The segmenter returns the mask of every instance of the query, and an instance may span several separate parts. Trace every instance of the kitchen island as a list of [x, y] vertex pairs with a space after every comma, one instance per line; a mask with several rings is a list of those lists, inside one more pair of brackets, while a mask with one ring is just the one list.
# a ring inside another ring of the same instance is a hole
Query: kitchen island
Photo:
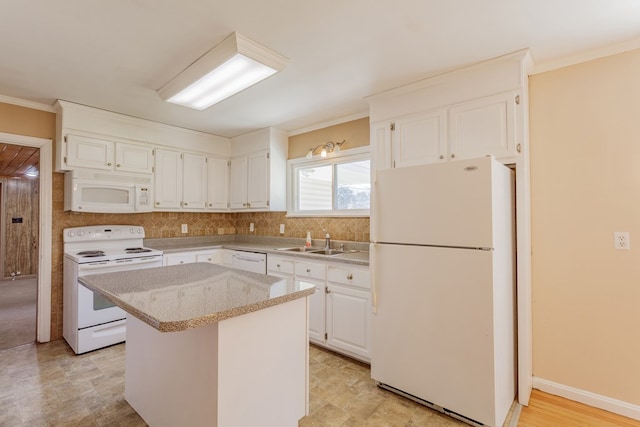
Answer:
[[298, 420], [308, 413], [308, 328], [307, 297], [314, 292], [314, 284], [236, 270], [207, 263], [196, 263], [132, 271], [84, 276], [79, 279], [85, 286], [99, 293], [127, 312], [125, 399], [150, 426], [254, 426], [277, 427], [298, 426]]

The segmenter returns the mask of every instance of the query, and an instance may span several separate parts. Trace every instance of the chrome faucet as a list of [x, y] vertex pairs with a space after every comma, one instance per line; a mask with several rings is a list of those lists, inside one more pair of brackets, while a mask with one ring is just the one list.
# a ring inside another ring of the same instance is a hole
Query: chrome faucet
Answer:
[[325, 250], [329, 250], [330, 249], [331, 239], [329, 233], [327, 232], [325, 236]]

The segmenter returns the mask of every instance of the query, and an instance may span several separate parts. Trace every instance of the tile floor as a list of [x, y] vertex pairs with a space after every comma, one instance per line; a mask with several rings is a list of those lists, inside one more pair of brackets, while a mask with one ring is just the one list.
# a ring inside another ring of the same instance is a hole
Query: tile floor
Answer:
[[0, 282], [0, 350], [9, 348], [35, 341], [36, 335], [36, 312], [37, 290], [37, 278], [21, 279], [13, 281], [4, 281]]
[[[65, 426], [83, 427], [88, 426], [146, 426], [144, 422], [124, 400], [124, 343], [76, 357], [64, 340], [39, 345], [29, 344], [0, 351], [0, 426], [14, 427]], [[320, 426], [324, 427], [337, 426], [466, 426], [461, 423], [408, 400], [378, 388], [371, 380], [368, 366], [311, 345], [310, 350], [310, 415], [301, 420], [299, 427]]]

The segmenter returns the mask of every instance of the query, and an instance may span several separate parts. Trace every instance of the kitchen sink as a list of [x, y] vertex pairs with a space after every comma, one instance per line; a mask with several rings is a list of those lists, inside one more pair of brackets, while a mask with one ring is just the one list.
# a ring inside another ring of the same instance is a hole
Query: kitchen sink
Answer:
[[279, 248], [275, 249], [279, 251], [296, 252], [313, 252], [318, 249], [307, 248], [303, 246], [301, 247], [295, 247]]
[[349, 252], [347, 251], [336, 249], [322, 249], [320, 250], [314, 250], [310, 251], [310, 253], [324, 255], [330, 256], [335, 255], [343, 254]]
[[304, 247], [287, 247], [285, 248], [277, 248], [276, 250], [280, 251], [291, 252], [296, 252], [307, 253], [317, 255], [322, 255], [331, 256], [349, 253], [354, 253], [359, 251], [353, 250], [329, 249], [308, 248]]

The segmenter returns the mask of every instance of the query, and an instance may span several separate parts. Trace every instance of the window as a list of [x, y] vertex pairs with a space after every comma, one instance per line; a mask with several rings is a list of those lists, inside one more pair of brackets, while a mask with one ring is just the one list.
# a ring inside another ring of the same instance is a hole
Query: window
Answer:
[[349, 150], [328, 158], [310, 160], [303, 158], [289, 161], [289, 216], [369, 216], [371, 186], [370, 177], [370, 157], [368, 147]]

